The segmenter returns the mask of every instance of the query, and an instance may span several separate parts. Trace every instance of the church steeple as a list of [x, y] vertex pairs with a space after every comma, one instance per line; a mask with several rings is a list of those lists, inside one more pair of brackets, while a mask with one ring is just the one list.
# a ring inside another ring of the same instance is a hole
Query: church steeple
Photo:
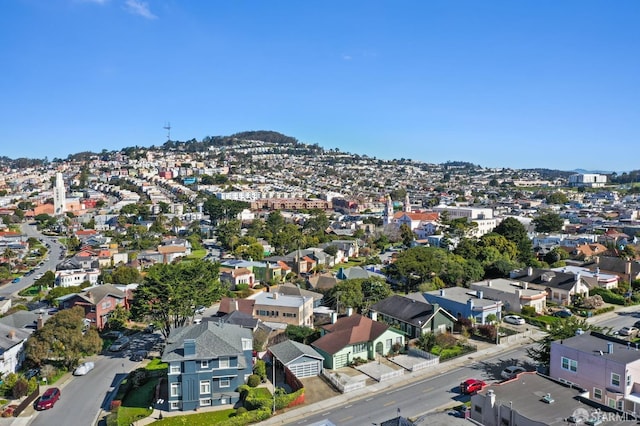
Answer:
[[405, 196], [404, 206], [404, 212], [410, 213], [412, 211], [409, 197], [409, 196], [408, 192]]
[[385, 209], [383, 219], [384, 226], [385, 225], [387, 225], [391, 223], [394, 215], [393, 204], [393, 202], [389, 194], [386, 198]]

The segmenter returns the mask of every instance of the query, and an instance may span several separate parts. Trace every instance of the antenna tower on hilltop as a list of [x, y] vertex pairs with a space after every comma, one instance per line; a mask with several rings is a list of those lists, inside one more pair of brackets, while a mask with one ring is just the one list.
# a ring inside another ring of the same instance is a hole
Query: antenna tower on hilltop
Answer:
[[167, 130], [167, 140], [169, 141], [171, 140], [170, 133], [171, 127], [170, 122], [167, 122], [166, 126], [163, 127], [163, 129]]

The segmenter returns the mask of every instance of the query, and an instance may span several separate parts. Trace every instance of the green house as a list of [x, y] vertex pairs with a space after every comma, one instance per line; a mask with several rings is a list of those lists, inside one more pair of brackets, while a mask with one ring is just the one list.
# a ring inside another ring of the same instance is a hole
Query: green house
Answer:
[[324, 357], [324, 368], [335, 369], [347, 366], [355, 359], [374, 360], [378, 355], [383, 356], [391, 352], [394, 344], [405, 345], [404, 335], [384, 324], [358, 314], [354, 314], [337, 319], [334, 323], [323, 326], [321, 337], [310, 345]]

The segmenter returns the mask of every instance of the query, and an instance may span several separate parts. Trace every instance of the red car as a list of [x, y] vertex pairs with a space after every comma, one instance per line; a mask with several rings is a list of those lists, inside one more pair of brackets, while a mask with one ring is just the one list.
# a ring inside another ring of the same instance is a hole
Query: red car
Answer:
[[483, 381], [475, 379], [468, 379], [460, 384], [460, 389], [461, 393], [466, 394], [472, 394], [483, 389], [487, 384]]
[[46, 390], [42, 396], [41, 396], [36, 405], [36, 410], [44, 410], [52, 408], [57, 401], [60, 397], [61, 393], [58, 388], [53, 387]]

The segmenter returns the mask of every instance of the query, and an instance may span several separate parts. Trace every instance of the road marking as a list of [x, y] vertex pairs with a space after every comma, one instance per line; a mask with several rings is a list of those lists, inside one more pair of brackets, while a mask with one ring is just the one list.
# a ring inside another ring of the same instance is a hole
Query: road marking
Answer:
[[395, 399], [394, 401], [389, 402], [383, 405], [386, 406], [384, 407], [395, 404], [396, 403]]
[[364, 401], [368, 402], [374, 399], [373, 397], [369, 397], [371, 398], [368, 398]]
[[432, 387], [430, 387], [425, 389], [422, 392], [424, 393], [429, 392], [435, 389]]
[[325, 412], [327, 413], [323, 413], [322, 416], [327, 416], [331, 414], [331, 412]]
[[343, 422], [353, 418], [355, 416], [350, 416], [340, 419], [341, 422]]
[[354, 405], [352, 404], [348, 404], [350, 405], [347, 405], [343, 408], [350, 408]]

